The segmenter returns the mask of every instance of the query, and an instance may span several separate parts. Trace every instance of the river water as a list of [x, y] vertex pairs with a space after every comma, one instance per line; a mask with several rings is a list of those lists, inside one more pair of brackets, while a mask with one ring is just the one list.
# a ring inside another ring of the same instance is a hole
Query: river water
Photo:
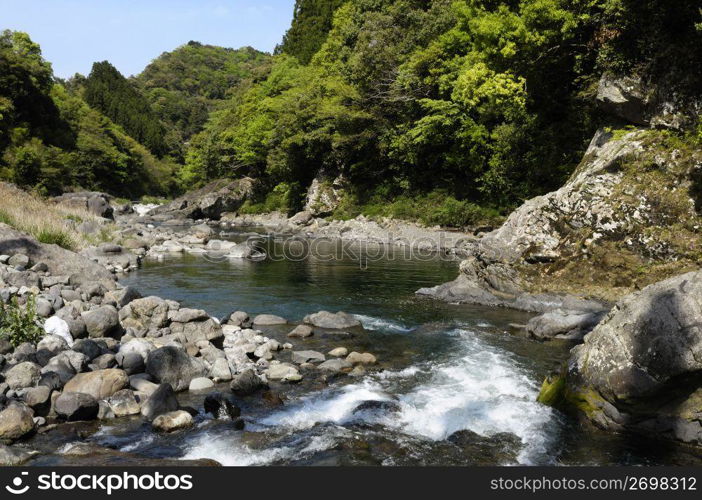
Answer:
[[[563, 342], [541, 343], [508, 334], [509, 323], [524, 323], [529, 316], [510, 310], [445, 304], [413, 295], [415, 290], [454, 279], [458, 263], [434, 254], [409, 257], [401, 250], [379, 257], [376, 249], [343, 249], [339, 242], [317, 245], [310, 253], [296, 253], [296, 259], [271, 258], [256, 262], [186, 255], [150, 261], [122, 282], [136, 286], [142, 294], [179, 300], [187, 307], [203, 308], [217, 318], [235, 310], [282, 315], [293, 323], [318, 310], [345, 311], [357, 315], [368, 332], [350, 337], [322, 335], [292, 341], [296, 350], [313, 349], [324, 353], [337, 346], [377, 355], [379, 368], [362, 377], [341, 377], [327, 382], [313, 372], [304, 372], [304, 382], [293, 386], [271, 385], [284, 399], [283, 405], [273, 405], [257, 396], [239, 399], [247, 429], [237, 432], [229, 422], [214, 420], [200, 413], [195, 429], [166, 436], [153, 433], [139, 417], [96, 426], [81, 435], [81, 440], [147, 458], [213, 459], [225, 465], [382, 465], [621, 464], [696, 463], [695, 452], [648, 441], [636, 436], [616, 436], [583, 429], [561, 414], [536, 402], [539, 386], [546, 374], [566, 358], [571, 345]], [[260, 244], [273, 256], [295, 253], [278, 242], [267, 240]], [[289, 326], [264, 328], [265, 335], [286, 343]], [[181, 394], [181, 403], [201, 408], [202, 395]], [[66, 459], [50, 455], [35, 462], [41, 465], [66, 463]]]

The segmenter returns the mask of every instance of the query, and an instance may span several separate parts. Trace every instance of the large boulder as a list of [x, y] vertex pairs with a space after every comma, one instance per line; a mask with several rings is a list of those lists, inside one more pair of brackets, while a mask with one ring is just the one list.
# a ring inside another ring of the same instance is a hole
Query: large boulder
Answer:
[[702, 426], [699, 420], [699, 411], [702, 398], [702, 330], [702, 270], [671, 278], [647, 287], [620, 300], [609, 314], [585, 339], [584, 343], [574, 348], [565, 375], [550, 377], [544, 384], [540, 398], [544, 402], [565, 407], [583, 414], [597, 425], [610, 429], [634, 428], [643, 429], [685, 441], [702, 443]]
[[620, 77], [607, 73], [600, 78], [596, 99], [601, 108], [610, 113], [631, 123], [639, 125], [648, 125], [650, 121], [652, 96], [650, 92], [639, 78], [629, 77]]
[[35, 426], [34, 419], [34, 413], [30, 408], [23, 404], [17, 403], [12, 403], [0, 413], [0, 440], [12, 441], [20, 438], [28, 434], [33, 431]]
[[217, 220], [226, 212], [235, 212], [242, 206], [244, 202], [254, 196], [259, 184], [257, 180], [245, 177], [237, 180], [222, 179], [211, 182], [202, 188], [190, 192], [168, 204], [162, 205], [152, 210], [149, 215], [199, 219], [205, 218]]
[[170, 384], [165, 383], [158, 386], [158, 387], [146, 400], [142, 405], [141, 412], [142, 415], [149, 420], [152, 420], [162, 414], [177, 410], [179, 406], [175, 393]]
[[61, 384], [65, 384], [77, 374], [87, 370], [89, 363], [88, 357], [79, 352], [70, 350], [64, 351], [49, 360], [45, 366], [41, 368], [41, 373], [44, 374], [54, 373], [59, 377]]
[[100, 217], [108, 219], [113, 219], [114, 211], [110, 203], [112, 198], [110, 195], [99, 192], [75, 192], [73, 193], [66, 193], [60, 196], [54, 197], [55, 202], [75, 208], [86, 210]]
[[342, 311], [335, 313], [325, 311], [321, 311], [316, 313], [308, 315], [303, 319], [304, 323], [311, 324], [316, 327], [330, 329], [343, 329], [357, 327], [361, 326], [361, 322], [357, 318], [352, 315]]
[[308, 189], [304, 206], [305, 212], [313, 216], [325, 216], [330, 214], [337, 209], [343, 197], [344, 191], [345, 181], [344, 177], [340, 175], [335, 177], [330, 176], [322, 172], [313, 179]]
[[107, 403], [113, 413], [117, 417], [135, 415], [139, 414], [141, 410], [141, 404], [136, 399], [133, 391], [126, 389], [121, 389], [107, 399]]
[[83, 256], [55, 245], [41, 243], [29, 236], [12, 228], [4, 223], [0, 223], [0, 255], [25, 254], [31, 262], [42, 262], [46, 264], [50, 274], [56, 276], [70, 276], [71, 283], [78, 285], [82, 283], [97, 282], [103, 283], [109, 289], [115, 289], [114, 276], [105, 268], [97, 263], [86, 260]]
[[152, 421], [152, 426], [155, 430], [163, 432], [172, 432], [190, 427], [193, 425], [193, 418], [191, 414], [182, 410], [178, 410], [159, 415]]
[[54, 409], [57, 415], [69, 421], [76, 421], [93, 420], [97, 417], [99, 408], [98, 401], [92, 395], [84, 393], [68, 393], [64, 392], [58, 396], [54, 404]]
[[122, 329], [120, 324], [118, 311], [115, 307], [107, 305], [91, 310], [82, 314], [82, 318], [86, 325], [87, 331], [90, 338], [118, 337], [122, 334]]
[[89, 394], [96, 399], [103, 399], [111, 396], [129, 385], [129, 378], [124, 370], [116, 369], [113, 368], [78, 374], [64, 385], [64, 393], [80, 393]]
[[[201, 317], [184, 322], [180, 322], [173, 319], [170, 325], [170, 329], [173, 336], [183, 345], [193, 345], [200, 341], [214, 341], [223, 338], [222, 328], [219, 323], [205, 315], [204, 318]], [[176, 314], [181, 313], [179, 310]]]
[[188, 389], [190, 383], [194, 378], [206, 376], [207, 370], [204, 364], [199, 360], [188, 355], [186, 351], [174, 346], [165, 346], [152, 351], [149, 355], [146, 365], [146, 373], [153, 377], [157, 381], [161, 383], [167, 383], [171, 385], [175, 391], [182, 391]]
[[287, 324], [287, 320], [279, 316], [271, 314], [258, 314], [253, 320], [253, 324], [257, 326], [271, 326]]
[[532, 337], [541, 340], [559, 339], [572, 340], [580, 340], [596, 326], [604, 316], [604, 312], [593, 312], [585, 311], [577, 312], [557, 309], [535, 317], [530, 320], [526, 326], [527, 333]]
[[41, 368], [38, 364], [28, 361], [26, 362], [19, 363], [8, 370], [5, 374], [5, 381], [8, 385], [10, 389], [16, 390], [34, 386], [39, 380], [41, 376]]
[[230, 385], [231, 391], [238, 396], [247, 396], [259, 391], [269, 388], [264, 380], [256, 374], [256, 372], [252, 369], [248, 369], [234, 376]]
[[169, 304], [161, 298], [152, 296], [140, 299], [133, 300], [119, 311], [119, 320], [124, 328], [131, 328], [141, 334], [146, 334], [150, 332], [154, 332], [167, 326], [168, 322]]

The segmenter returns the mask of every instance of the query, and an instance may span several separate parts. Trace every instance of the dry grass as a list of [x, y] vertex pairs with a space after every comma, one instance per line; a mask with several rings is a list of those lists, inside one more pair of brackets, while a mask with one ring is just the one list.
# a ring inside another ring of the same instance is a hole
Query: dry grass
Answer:
[[[111, 229], [105, 224], [103, 220], [84, 209], [54, 203], [20, 189], [10, 184], [0, 182], [0, 221], [9, 225], [16, 229], [32, 236], [42, 243], [55, 244], [71, 250], [78, 250], [92, 244], [109, 239]], [[79, 223], [93, 221], [101, 226], [100, 230], [90, 235], [84, 234], [77, 230]]]

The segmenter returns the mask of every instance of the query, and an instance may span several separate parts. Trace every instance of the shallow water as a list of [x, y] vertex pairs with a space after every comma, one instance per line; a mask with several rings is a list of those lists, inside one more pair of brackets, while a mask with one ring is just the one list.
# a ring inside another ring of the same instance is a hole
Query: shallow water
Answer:
[[[239, 399], [247, 430], [235, 431], [229, 422], [214, 420], [200, 413], [195, 429], [167, 436], [156, 435], [139, 418], [91, 426], [79, 432], [48, 433], [33, 444], [49, 448], [75, 441], [85, 441], [145, 458], [213, 459], [225, 465], [384, 465], [601, 464], [696, 463], [695, 453], [630, 436], [616, 436], [582, 429], [563, 415], [534, 401], [544, 376], [567, 357], [570, 345], [559, 342], [546, 344], [508, 335], [508, 323], [524, 323], [529, 316], [509, 310], [445, 304], [415, 296], [413, 291], [452, 279], [457, 273], [457, 262], [438, 257], [402, 259], [399, 252], [376, 260], [355, 257], [378, 255], [375, 249], [359, 249], [355, 256], [340, 256], [338, 242], [317, 247], [314, 255], [297, 260], [225, 261], [205, 256], [176, 256], [161, 262], [150, 261], [122, 282], [136, 286], [144, 294], [179, 300], [186, 306], [202, 308], [218, 318], [234, 310], [278, 314], [297, 323], [307, 314], [323, 309], [357, 314], [368, 331], [350, 338], [316, 335], [306, 340], [294, 339], [295, 349], [329, 350], [341, 345], [353, 350], [373, 352], [379, 359], [379, 369], [360, 378], [344, 377], [327, 381], [314, 371], [304, 373], [304, 382], [293, 386], [271, 384], [271, 389], [285, 398], [283, 406], [271, 406], [258, 396]], [[286, 342], [290, 326], [264, 328], [266, 335]], [[182, 394], [180, 402], [200, 409], [203, 395]], [[67, 458], [52, 454], [35, 459], [36, 464], [69, 463]], [[281, 242], [263, 241], [270, 255], [284, 253]], [[106, 464], [115, 458], [104, 454]]]

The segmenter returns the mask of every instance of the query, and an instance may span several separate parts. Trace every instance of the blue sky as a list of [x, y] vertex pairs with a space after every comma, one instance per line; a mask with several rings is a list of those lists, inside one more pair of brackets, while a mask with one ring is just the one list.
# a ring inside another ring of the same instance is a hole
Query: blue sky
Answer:
[[249, 45], [260, 50], [271, 51], [282, 38], [292, 19], [294, 0], [0, 0], [0, 29], [24, 30], [41, 45], [44, 57], [52, 63], [55, 74], [60, 77], [69, 77], [76, 73], [89, 74], [93, 62], [108, 60], [127, 76], [138, 73], [153, 59], [163, 52], [171, 50], [191, 40], [233, 48]]

